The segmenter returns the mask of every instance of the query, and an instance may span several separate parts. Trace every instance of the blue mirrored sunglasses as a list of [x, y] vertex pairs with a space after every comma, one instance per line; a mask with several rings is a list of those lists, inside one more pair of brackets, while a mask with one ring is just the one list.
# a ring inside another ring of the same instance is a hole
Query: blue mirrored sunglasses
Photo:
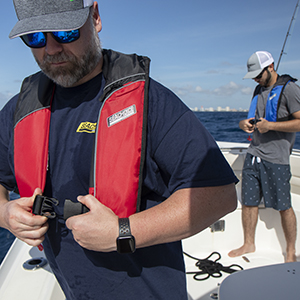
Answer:
[[[46, 46], [47, 40], [47, 34], [44, 32], [35, 32], [37, 33], [32, 33], [25, 35], [21, 36], [21, 38], [26, 45], [31, 48], [41, 48]], [[61, 31], [51, 32], [51, 34], [55, 40], [59, 43], [70, 43], [79, 39], [80, 35], [79, 29], [75, 30], [69, 31]]]

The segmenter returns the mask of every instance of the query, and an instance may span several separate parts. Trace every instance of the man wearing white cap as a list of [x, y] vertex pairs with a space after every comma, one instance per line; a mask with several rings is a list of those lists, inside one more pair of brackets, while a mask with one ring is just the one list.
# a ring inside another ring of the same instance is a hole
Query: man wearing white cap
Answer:
[[[0, 113], [0, 226], [8, 229], [20, 239], [35, 247], [42, 242], [49, 263], [68, 300], [167, 299], [187, 299], [185, 270], [180, 240], [202, 230], [236, 208], [235, 176], [214, 140], [190, 110], [170, 91], [149, 77], [150, 58], [134, 54], [128, 55], [101, 48], [98, 33], [102, 28], [97, 2], [86, 0], [13, 0], [19, 21], [11, 32], [10, 37], [20, 37], [31, 50], [42, 71], [25, 78], [20, 92], [7, 103]], [[8, 191], [18, 189], [21, 199], [8, 202]], [[45, 195], [47, 210], [42, 209]]]
[[290, 189], [290, 171], [289, 158], [295, 139], [295, 133], [300, 131], [300, 88], [293, 82], [297, 80], [287, 75], [279, 76], [274, 69], [274, 60], [271, 54], [265, 51], [256, 51], [248, 60], [247, 64], [248, 72], [244, 78], [251, 78], [258, 83], [253, 95], [247, 119], [240, 121], [239, 127], [247, 133], [254, 133], [245, 159], [242, 176], [242, 221], [244, 233], [244, 245], [228, 253], [232, 257], [255, 251], [255, 232], [258, 215], [258, 207], [263, 196], [265, 207], [272, 207], [280, 212], [283, 229], [287, 244], [285, 262], [291, 262], [296, 260], [296, 251], [295, 246], [297, 231], [295, 212], [291, 206]]

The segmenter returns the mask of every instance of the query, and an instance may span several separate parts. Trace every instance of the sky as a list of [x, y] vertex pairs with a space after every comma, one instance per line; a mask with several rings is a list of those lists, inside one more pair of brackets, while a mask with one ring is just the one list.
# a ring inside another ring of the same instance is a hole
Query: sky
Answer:
[[[287, 33], [298, 0], [253, 0], [249, 1], [233, 0], [224, 1], [220, 0], [172, 0], [153, 0], [145, 2], [140, 0], [115, 0], [111, 1], [98, 1], [103, 28], [99, 35], [103, 48], [110, 49], [126, 53], [134, 53], [147, 56], [151, 59], [151, 67], [150, 76], [170, 89], [181, 98], [184, 103], [192, 108], [215, 108], [228, 106], [235, 109], [247, 109], [256, 83], [250, 79], [242, 80], [247, 71], [246, 65], [248, 59], [255, 51], [264, 50], [268, 51], [273, 55], [276, 67]], [[12, 0], [1, 0], [2, 4], [0, 12], [0, 110], [7, 101], [19, 91], [23, 78], [39, 70], [29, 48], [24, 45], [20, 38], [9, 40], [8, 35], [17, 21]], [[300, 81], [300, 11], [292, 26], [278, 70], [279, 74], [289, 74]]]

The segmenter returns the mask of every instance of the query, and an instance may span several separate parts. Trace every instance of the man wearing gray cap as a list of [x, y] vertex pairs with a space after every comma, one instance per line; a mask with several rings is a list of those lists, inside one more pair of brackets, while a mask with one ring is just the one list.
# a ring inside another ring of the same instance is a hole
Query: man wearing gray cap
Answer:
[[255, 232], [258, 215], [258, 207], [263, 196], [265, 206], [274, 208], [280, 212], [282, 225], [287, 244], [285, 262], [292, 262], [296, 260], [296, 251], [295, 246], [297, 231], [295, 212], [291, 206], [290, 189], [290, 171], [289, 158], [295, 139], [295, 133], [300, 131], [300, 88], [293, 82], [297, 80], [287, 75], [279, 76], [274, 69], [274, 60], [271, 54], [265, 51], [256, 51], [248, 60], [247, 64], [248, 72], [244, 78], [251, 78], [258, 83], [253, 95], [247, 119], [240, 121], [239, 127], [247, 133], [254, 133], [246, 156], [242, 174], [242, 221], [244, 233], [244, 245], [228, 253], [232, 257], [255, 251]]
[[[97, 3], [90, 0], [14, 0], [15, 8], [19, 20], [9, 37], [20, 37], [31, 50], [42, 71], [32, 75], [24, 80], [20, 92], [7, 103], [0, 113], [0, 226], [9, 229], [15, 236], [31, 245], [37, 246], [42, 242], [49, 263], [67, 299], [115, 299], [187, 299], [184, 262], [180, 240], [204, 229], [236, 207], [235, 176], [213, 139], [191, 111], [170, 91], [149, 77], [149, 58], [135, 54], [129, 55], [101, 48], [98, 35], [102, 27]], [[8, 191], [17, 190], [20, 194], [20, 199], [8, 202]]]

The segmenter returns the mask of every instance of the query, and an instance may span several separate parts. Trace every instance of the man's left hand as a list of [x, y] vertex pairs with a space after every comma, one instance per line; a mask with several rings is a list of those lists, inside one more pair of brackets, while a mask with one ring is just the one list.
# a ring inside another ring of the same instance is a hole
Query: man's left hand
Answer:
[[268, 132], [270, 130], [269, 126], [269, 122], [265, 119], [264, 118], [260, 118], [258, 122], [256, 123], [256, 127], [259, 131], [262, 134]]
[[119, 232], [118, 225], [118, 217], [112, 210], [105, 206], [92, 195], [88, 195], [84, 196], [78, 196], [78, 201], [87, 206], [90, 210], [88, 213], [71, 217], [67, 219], [66, 226], [71, 230], [75, 240], [84, 248], [95, 251], [108, 252], [116, 250], [116, 241]]

